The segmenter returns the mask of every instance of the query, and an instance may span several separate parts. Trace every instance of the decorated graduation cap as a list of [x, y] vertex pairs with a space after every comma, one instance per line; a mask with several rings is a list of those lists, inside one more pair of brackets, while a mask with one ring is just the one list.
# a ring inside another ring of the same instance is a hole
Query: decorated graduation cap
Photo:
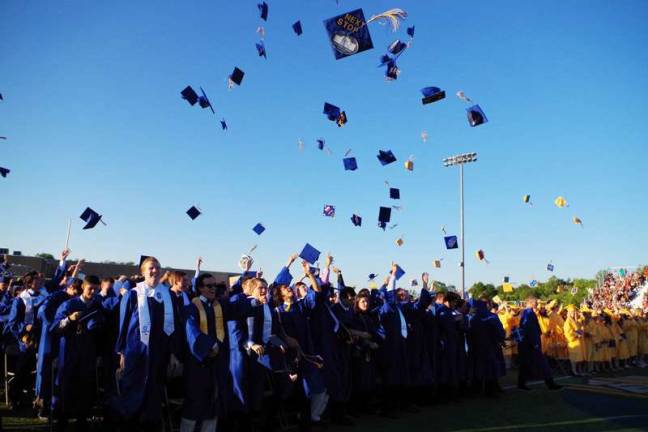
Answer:
[[328, 120], [335, 122], [340, 127], [347, 123], [348, 120], [345, 112], [338, 107], [325, 101], [324, 106], [323, 113], [327, 116]]
[[547, 264], [547, 267], [546, 267], [548, 271], [553, 272], [555, 267], [554, 266], [552, 263]]
[[486, 116], [482, 110], [479, 105], [474, 105], [466, 109], [468, 121], [471, 127], [475, 127], [488, 122], [488, 120]]
[[379, 150], [377, 157], [381, 164], [382, 165], [384, 166], [394, 162], [397, 160], [395, 156], [391, 150], [385, 150], [387, 151]]
[[334, 217], [335, 215], [335, 206], [328, 204], [326, 204], [323, 209], [323, 215], [327, 217]]
[[390, 188], [389, 191], [389, 195], [391, 199], [395, 199], [396, 200], [400, 199], [400, 190], [397, 188]]
[[343, 159], [343, 161], [344, 169], [348, 171], [354, 171], [358, 168], [357, 163], [357, 161], [355, 157], [347, 157]]
[[453, 235], [451, 236], [444, 236], [444, 240], [446, 248], [447, 249], [457, 249], [458, 245], [457, 236]]
[[105, 225], [107, 225], [102, 220], [102, 216], [95, 211], [88, 206], [79, 217], [87, 223], [83, 228], [84, 230], [93, 228], [100, 222]]
[[389, 207], [380, 207], [379, 212], [378, 221], [379, 219], [379, 225], [383, 230], [385, 229], [388, 222], [390, 222], [391, 214], [391, 208]]
[[261, 235], [266, 229], [261, 223], [257, 223], [252, 229], [257, 235]]
[[293, 31], [299, 36], [303, 33], [303, 31], [301, 21], [297, 20], [292, 26]]
[[361, 226], [362, 222], [362, 217], [356, 214], [353, 214], [351, 218], [351, 220], [354, 226]]
[[194, 220], [199, 216], [201, 215], [201, 211], [195, 206], [191, 206], [186, 212], [189, 217], [193, 220]]
[[318, 250], [308, 243], [306, 243], [306, 244], [299, 255], [299, 257], [300, 257], [306, 261], [311, 264], [314, 264], [319, 259], [320, 253]]
[[427, 104], [435, 102], [444, 99], [446, 95], [445, 91], [440, 89], [439, 87], [426, 87], [420, 90], [423, 96], [422, 100], [422, 104]]
[[256, 42], [256, 47], [258, 54], [259, 57], [264, 57], [266, 60], [267, 58], [267, 54], [264, 43], [262, 40], [257, 43]]
[[3, 176], [1, 177], [6, 178], [7, 176], [11, 171], [10, 169], [2, 167], [0, 167], [0, 176]]
[[267, 21], [268, 16], [268, 12], [269, 8], [268, 9], [268, 5], [264, 0], [264, 2], [257, 4], [260, 14], [260, 18], [265, 21]]
[[562, 208], [568, 206], [566, 199], [561, 196], [558, 196], [554, 201], [555, 206], [559, 208]]
[[244, 77], [245, 73], [240, 69], [237, 67], [235, 67], [232, 73], [229, 75], [228, 80], [228, 85], [230, 88], [235, 84], [240, 86]]

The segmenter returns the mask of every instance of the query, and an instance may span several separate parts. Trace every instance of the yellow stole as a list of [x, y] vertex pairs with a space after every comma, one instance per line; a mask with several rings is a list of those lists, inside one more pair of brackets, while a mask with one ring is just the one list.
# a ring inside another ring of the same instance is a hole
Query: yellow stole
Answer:
[[[216, 331], [216, 336], [219, 342], [223, 342], [225, 335], [223, 319], [223, 315], [222, 308], [218, 301], [215, 300], [212, 306], [214, 312]], [[199, 297], [197, 297], [192, 300], [192, 302], [196, 307], [198, 311], [199, 315], [200, 327], [200, 331], [204, 334], [208, 334], [207, 322], [206, 312], [203, 304]]]

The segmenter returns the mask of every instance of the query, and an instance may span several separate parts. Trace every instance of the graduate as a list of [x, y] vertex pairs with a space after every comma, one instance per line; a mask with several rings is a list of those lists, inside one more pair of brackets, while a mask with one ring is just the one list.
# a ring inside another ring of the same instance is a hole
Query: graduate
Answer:
[[76, 427], [78, 431], [88, 430], [87, 420], [94, 405], [97, 392], [96, 372], [97, 342], [96, 332], [103, 323], [101, 300], [95, 295], [99, 289], [100, 281], [96, 276], [86, 276], [82, 284], [82, 291], [80, 295], [74, 296], [59, 306], [50, 327], [50, 331], [58, 335], [58, 364], [52, 400], [52, 410], [57, 421], [56, 430], [65, 431], [68, 427], [68, 419], [72, 417], [76, 418]]
[[567, 318], [564, 323], [564, 333], [567, 340], [572, 375], [577, 376], [581, 376], [584, 371], [584, 362], [586, 361], [586, 357], [584, 333], [585, 333], [577, 310], [574, 305], [568, 305], [567, 310]]
[[506, 337], [503, 327], [496, 314], [488, 312], [488, 304], [485, 299], [471, 300], [471, 305], [469, 321], [468, 340], [470, 372], [469, 378], [475, 390], [487, 395], [494, 395], [498, 388], [497, 380], [501, 373], [500, 369], [501, 345]]
[[531, 390], [526, 384], [527, 380], [539, 374], [544, 379], [548, 389], [553, 390], [561, 389], [563, 387], [554, 382], [546, 360], [542, 353], [541, 338], [541, 332], [535, 310], [537, 306], [537, 299], [531, 296], [526, 299], [526, 306], [521, 315], [518, 336], [518, 343], [519, 357], [518, 388], [524, 390]]
[[459, 380], [457, 366], [458, 350], [464, 348], [459, 346], [459, 338], [456, 320], [453, 311], [454, 301], [457, 297], [448, 292], [438, 291], [435, 296], [435, 324], [438, 330], [438, 336], [436, 349], [435, 364], [436, 380], [440, 397], [446, 399], [456, 399], [457, 395]]
[[120, 330], [116, 345], [116, 350], [120, 358], [120, 366], [118, 380], [118, 395], [112, 398], [110, 405], [116, 415], [125, 425], [133, 430], [159, 430], [162, 422], [162, 407], [167, 366], [172, 349], [180, 345], [174, 339], [180, 337], [176, 334], [184, 330], [180, 317], [176, 314], [178, 299], [171, 295], [168, 287], [160, 282], [162, 274], [159, 261], [153, 257], [146, 257], [139, 267], [145, 281], [139, 283], [123, 297], [120, 306]]

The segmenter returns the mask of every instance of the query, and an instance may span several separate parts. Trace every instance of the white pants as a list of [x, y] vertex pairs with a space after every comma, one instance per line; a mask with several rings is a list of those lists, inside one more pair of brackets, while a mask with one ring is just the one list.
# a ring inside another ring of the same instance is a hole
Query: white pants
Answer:
[[311, 397], [310, 402], [311, 420], [315, 422], [320, 421], [322, 414], [326, 408], [329, 399], [329, 395], [325, 392], [322, 393], [314, 394]]
[[[194, 432], [197, 421], [193, 420], [187, 419], [183, 417], [180, 424], [180, 432]], [[200, 432], [215, 432], [217, 427], [217, 418], [212, 418], [214, 419], [203, 420]]]

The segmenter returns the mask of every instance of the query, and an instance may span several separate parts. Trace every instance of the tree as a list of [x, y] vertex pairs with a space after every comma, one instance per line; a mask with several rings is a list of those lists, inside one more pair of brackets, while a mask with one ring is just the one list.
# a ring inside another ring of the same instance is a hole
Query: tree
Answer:
[[492, 284], [485, 284], [481, 282], [477, 282], [468, 290], [472, 298], [477, 299], [484, 296], [491, 298], [498, 294], [497, 288]]
[[55, 258], [52, 254], [46, 253], [42, 253], [42, 252], [35, 255], [36, 257], [47, 260], [54, 260]]

